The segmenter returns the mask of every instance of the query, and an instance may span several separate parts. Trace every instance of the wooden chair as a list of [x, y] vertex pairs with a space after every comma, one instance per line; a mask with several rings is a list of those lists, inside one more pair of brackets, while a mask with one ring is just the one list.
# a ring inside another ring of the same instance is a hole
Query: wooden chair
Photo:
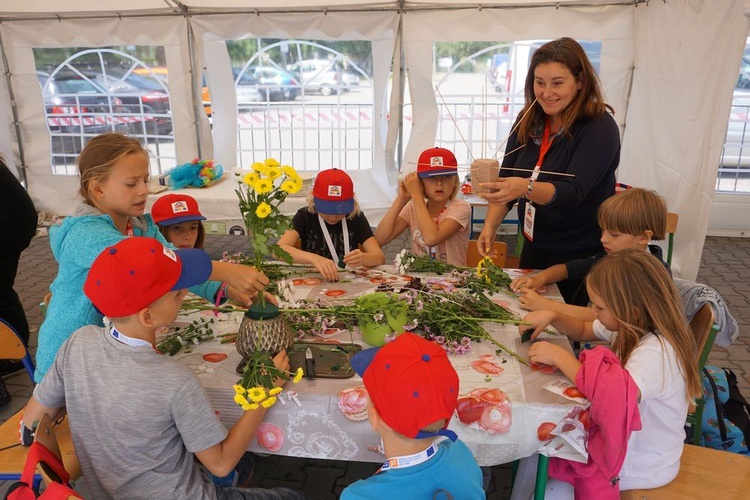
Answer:
[[[704, 303], [698, 310], [690, 322], [690, 327], [695, 337], [698, 355], [698, 370], [701, 375], [713, 345], [718, 329], [714, 322], [714, 313], [712, 308], [709, 303]], [[694, 405], [691, 405], [686, 421], [691, 427], [693, 431], [693, 445], [701, 445], [702, 429], [703, 410], [705, 401], [703, 397], [698, 397]]]
[[34, 365], [27, 347], [12, 326], [0, 318], [0, 359], [8, 360], [21, 361], [31, 380], [32, 384], [34, 383]]
[[679, 218], [678, 214], [669, 212], [671, 213], [667, 213], [667, 222], [666, 229], [668, 237], [667, 264], [671, 265], [674, 243], [674, 235], [676, 231]]
[[[492, 259], [496, 266], [503, 268], [505, 265], [507, 250], [507, 243], [495, 241], [492, 248], [495, 252], [495, 255]], [[470, 267], [475, 267], [483, 258], [479, 253], [477, 246], [477, 240], [469, 240], [467, 252], [467, 261], [466, 265]]]
[[676, 478], [670, 484], [654, 489], [632, 490], [621, 492], [620, 500], [680, 500], [687, 499], [718, 500], [729, 500], [747, 498], [750, 487], [750, 457], [718, 450], [692, 445], [684, 445], [683, 451], [680, 463], [680, 470]]

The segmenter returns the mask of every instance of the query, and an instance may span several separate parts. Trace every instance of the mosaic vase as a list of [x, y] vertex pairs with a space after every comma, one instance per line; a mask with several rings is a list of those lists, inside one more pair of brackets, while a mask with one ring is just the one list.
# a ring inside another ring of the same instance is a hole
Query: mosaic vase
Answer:
[[237, 373], [242, 374], [248, 357], [254, 353], [260, 351], [267, 352], [273, 355], [285, 349], [289, 352], [294, 342], [294, 336], [286, 321], [286, 317], [280, 313], [277, 306], [268, 303], [262, 305], [256, 303], [251, 306], [244, 316], [240, 324], [235, 344], [238, 352], [243, 358], [236, 368]]

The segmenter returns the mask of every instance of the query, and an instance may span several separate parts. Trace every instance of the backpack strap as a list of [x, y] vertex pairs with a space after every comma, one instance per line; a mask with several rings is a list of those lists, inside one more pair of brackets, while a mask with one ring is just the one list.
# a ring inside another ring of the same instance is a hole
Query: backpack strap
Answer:
[[728, 438], [726, 426], [724, 419], [725, 418], [723, 406], [718, 395], [718, 390], [715, 382], [708, 370], [704, 366], [703, 372], [711, 387], [713, 400], [716, 408], [717, 418], [717, 422], [722, 442], [726, 442]]
[[729, 399], [724, 405], [724, 410], [726, 415], [744, 434], [746, 445], [750, 445], [750, 405], [740, 392], [737, 382], [737, 377], [731, 369], [723, 368], [727, 379], [728, 385]]

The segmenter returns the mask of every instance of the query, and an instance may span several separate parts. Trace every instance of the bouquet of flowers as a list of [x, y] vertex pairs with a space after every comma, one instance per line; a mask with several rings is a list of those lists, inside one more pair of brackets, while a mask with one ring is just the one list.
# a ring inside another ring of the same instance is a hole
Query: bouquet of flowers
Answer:
[[275, 404], [283, 388], [275, 386], [274, 381], [280, 378], [297, 384], [303, 376], [303, 368], [298, 368], [293, 377], [291, 373], [278, 369], [268, 353], [258, 351], [252, 354], [245, 367], [242, 377], [233, 387], [235, 391], [234, 401], [244, 410], [253, 410], [261, 407], [268, 408]]
[[[252, 170], [238, 179], [239, 186], [236, 192], [239, 199], [239, 208], [251, 239], [252, 258], [257, 269], [262, 270], [263, 257], [272, 254], [289, 264], [292, 260], [291, 256], [276, 243], [269, 244], [270, 240], [279, 238], [290, 225], [291, 218], [281, 213], [279, 206], [289, 194], [295, 194], [301, 189], [303, 181], [292, 166], [286, 165], [282, 166], [276, 159], [269, 158], [262, 162], [256, 162], [251, 165]], [[263, 304], [262, 293], [258, 296]]]

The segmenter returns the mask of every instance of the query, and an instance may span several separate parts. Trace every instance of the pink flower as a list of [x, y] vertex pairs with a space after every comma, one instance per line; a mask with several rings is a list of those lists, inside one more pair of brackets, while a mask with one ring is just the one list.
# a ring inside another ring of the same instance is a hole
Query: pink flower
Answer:
[[276, 452], [280, 450], [284, 444], [285, 438], [282, 430], [276, 425], [266, 422], [260, 424], [256, 434], [258, 443], [266, 449], [272, 452]]
[[338, 404], [339, 408], [344, 415], [351, 415], [360, 414], [366, 410], [367, 406], [367, 394], [366, 389], [362, 386], [358, 386], [340, 392], [338, 396]]
[[511, 405], [507, 402], [489, 406], [483, 411], [478, 423], [480, 427], [485, 429], [489, 434], [495, 434], [507, 432], [510, 428], [511, 424]]

